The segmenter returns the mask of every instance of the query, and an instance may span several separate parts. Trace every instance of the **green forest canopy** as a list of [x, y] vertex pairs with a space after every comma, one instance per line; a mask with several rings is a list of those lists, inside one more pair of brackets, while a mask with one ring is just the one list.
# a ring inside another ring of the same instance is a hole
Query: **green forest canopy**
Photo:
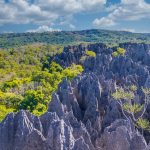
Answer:
[[117, 31], [103, 30], [93, 29], [93, 30], [73, 31], [50, 32], [40, 33], [10, 33], [0, 34], [0, 48], [8, 48], [21, 46], [36, 43], [54, 44], [53, 45], [59, 44], [64, 45], [73, 44], [73, 45], [81, 43], [104, 43], [108, 45], [118, 46], [119, 43], [129, 42], [136, 43], [150, 43], [150, 34], [138, 33], [134, 33], [122, 31]]
[[29, 45], [17, 48], [12, 48], [5, 50], [0, 50], [0, 121], [10, 112], [15, 112], [22, 109], [27, 110], [31, 112], [36, 115], [40, 115], [44, 113], [47, 109], [48, 104], [51, 99], [52, 93], [57, 90], [58, 85], [64, 78], [68, 78], [68, 80], [72, 80], [76, 76], [82, 72], [83, 70], [82, 66], [73, 64], [71, 66], [64, 69], [60, 65], [52, 61], [50, 64], [50, 58], [56, 54], [62, 52], [63, 48], [62, 46], [48, 45], [34, 44], [36, 45]]

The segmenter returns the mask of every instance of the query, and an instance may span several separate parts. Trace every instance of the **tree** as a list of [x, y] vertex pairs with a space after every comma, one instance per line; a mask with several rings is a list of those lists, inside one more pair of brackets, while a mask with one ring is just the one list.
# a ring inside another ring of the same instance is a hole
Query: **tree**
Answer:
[[50, 70], [49, 68], [50, 73], [58, 72], [62, 72], [63, 70], [63, 69], [60, 65], [53, 61], [50, 65]]
[[31, 91], [26, 91], [23, 101], [19, 104], [19, 109], [22, 110], [20, 109], [29, 110], [30, 112], [34, 112], [33, 111], [37, 106], [39, 103], [42, 103], [44, 95], [38, 91], [30, 90]]
[[10, 108], [8, 108], [4, 105], [0, 105], [0, 120], [1, 122], [4, 118], [4, 116], [5, 116], [9, 113], [14, 111], [14, 109]]
[[137, 103], [134, 99], [135, 99], [135, 95], [137, 90], [137, 87], [134, 85], [132, 85], [125, 90], [121, 88], [117, 89], [112, 95], [113, 99], [117, 101], [117, 102], [120, 106], [122, 111], [123, 116], [128, 120], [128, 122], [136, 127], [141, 129], [143, 135], [143, 130], [150, 130], [150, 124], [148, 120], [144, 119], [143, 118], [144, 114], [146, 111], [148, 105], [150, 101], [149, 102], [150, 94], [150, 89], [148, 88], [143, 88], [141, 89], [144, 94], [144, 104], [140, 105], [142, 104]]
[[13, 93], [5, 93], [0, 91], [0, 105], [5, 105], [7, 109], [8, 108], [16, 110], [18, 106], [18, 104], [22, 101], [23, 97], [21, 95]]
[[63, 70], [62, 75], [63, 73], [63, 78], [66, 77], [67, 77], [67, 79], [71, 80], [75, 77], [83, 72], [83, 67], [80, 65], [72, 64], [71, 66], [66, 68], [66, 69]]

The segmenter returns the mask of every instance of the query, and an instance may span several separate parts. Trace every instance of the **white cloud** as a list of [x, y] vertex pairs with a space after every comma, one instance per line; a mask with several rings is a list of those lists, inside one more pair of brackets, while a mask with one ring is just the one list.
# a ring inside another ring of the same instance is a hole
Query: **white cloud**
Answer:
[[99, 10], [105, 5], [107, 0], [35, 0], [34, 4], [29, 1], [31, 0], [12, 0], [8, 2], [10, 3], [5, 3], [4, 0], [0, 0], [0, 24], [6, 24], [10, 23], [19, 24], [23, 24], [30, 23], [42, 25], [49, 25], [55, 21], [61, 19], [59, 18], [64, 18], [68, 16], [73, 15], [77, 13], [89, 11], [95, 11]]
[[61, 18], [59, 24], [61, 26], [62, 26], [72, 29], [73, 30], [77, 27], [73, 24], [74, 22], [73, 15], [69, 15], [64, 18]]
[[93, 25], [96, 26], [105, 27], [114, 26], [115, 24], [115, 22], [110, 18], [106, 18], [104, 17], [100, 19], [96, 19], [93, 21]]
[[58, 29], [54, 29], [44, 25], [42, 26], [41, 26], [36, 29], [31, 29], [26, 32], [35, 32], [39, 33], [46, 32], [58, 32], [62, 30]]
[[75, 25], [71, 24], [69, 24], [70, 29], [75, 29], [76, 28]]
[[133, 33], [137, 31], [136, 30], [132, 28], [122, 28], [117, 31], [122, 31], [133, 32]]
[[145, 18], [150, 18], [150, 4], [147, 3], [143, 0], [122, 0], [120, 4], [118, 6], [118, 4], [114, 7], [110, 9], [107, 9], [109, 14], [105, 17], [100, 18], [96, 18], [93, 22], [93, 25], [98, 27], [111, 26], [118, 24], [121, 21], [132, 21], [139, 20]]
[[37, 2], [37, 6], [38, 5], [45, 10], [49, 10], [49, 9], [57, 12], [59, 11], [60, 12], [66, 13], [64, 12], [77, 13], [83, 11], [94, 10], [95, 12], [95, 8], [96, 8], [100, 9], [102, 6], [106, 4], [107, 0], [40, 0]]
[[14, 23], [17, 24], [34, 23], [40, 24], [41, 21], [44, 21], [42, 22], [49, 20], [48, 22], [57, 18], [58, 17], [57, 14], [53, 13], [54, 12], [49, 13], [45, 11], [42, 11], [40, 7], [38, 5], [32, 4], [28, 4], [30, 3], [26, 0], [12, 0], [11, 2], [6, 4], [5, 2], [1, 2], [0, 5], [0, 24]]
[[122, 4], [138, 4], [140, 2], [144, 3], [142, 2], [145, 0], [121, 0]]

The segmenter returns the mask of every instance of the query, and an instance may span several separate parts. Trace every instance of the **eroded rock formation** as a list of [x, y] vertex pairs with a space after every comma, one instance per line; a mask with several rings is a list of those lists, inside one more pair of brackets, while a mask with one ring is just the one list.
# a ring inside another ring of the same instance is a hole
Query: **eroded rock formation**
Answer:
[[[83, 74], [75, 78], [70, 84], [65, 78], [61, 84], [60, 84], [57, 92], [53, 94], [52, 100], [46, 113], [38, 118], [26, 111], [21, 111], [16, 114], [12, 113], [7, 116], [0, 124], [0, 150], [150, 150], [149, 141], [150, 133], [145, 133], [146, 137], [142, 135], [139, 131], [133, 128], [123, 116], [117, 103], [112, 100], [111, 93], [115, 91], [116, 86], [122, 86], [134, 84], [138, 87], [145, 86], [150, 88], [150, 77], [149, 73], [150, 69], [150, 45], [142, 44], [135, 44], [127, 43], [119, 45], [127, 50], [124, 57], [112, 57], [112, 53], [116, 48], [108, 48], [102, 44], [94, 44], [86, 46], [73, 46], [65, 48], [63, 53], [55, 57], [55, 61], [66, 67], [73, 63], [84, 65], [84, 70]], [[83, 62], [80, 61], [86, 49], [94, 51], [97, 57], [93, 58], [89, 57]], [[149, 112], [147, 112], [145, 116], [149, 119]], [[137, 96], [136, 100], [142, 102]], [[138, 95], [140, 95], [139, 91]]]

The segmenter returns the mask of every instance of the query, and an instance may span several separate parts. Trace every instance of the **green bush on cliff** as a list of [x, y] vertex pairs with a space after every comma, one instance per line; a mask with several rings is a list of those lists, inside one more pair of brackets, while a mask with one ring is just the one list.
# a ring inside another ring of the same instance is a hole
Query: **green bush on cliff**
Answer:
[[13, 112], [14, 110], [15, 109], [9, 108], [8, 108], [4, 105], [0, 105], [0, 121], [2, 121], [7, 114]]
[[83, 67], [81, 65], [77, 65], [73, 64], [71, 66], [63, 70], [62, 74], [64, 79], [66, 77], [70, 80], [71, 80], [75, 77], [83, 72]]
[[122, 48], [118, 47], [117, 50], [112, 53], [112, 54], [114, 57], [119, 56], [124, 56], [124, 55], [126, 51], [124, 48]]
[[85, 53], [87, 56], [92, 57], [96, 57], [96, 53], [95, 52], [90, 50], [86, 50]]
[[85, 55], [83, 55], [80, 59], [80, 63], [83, 64], [86, 59], [90, 57], [94, 57], [92, 58], [96, 57], [96, 53], [92, 51], [88, 50], [85, 51]]

